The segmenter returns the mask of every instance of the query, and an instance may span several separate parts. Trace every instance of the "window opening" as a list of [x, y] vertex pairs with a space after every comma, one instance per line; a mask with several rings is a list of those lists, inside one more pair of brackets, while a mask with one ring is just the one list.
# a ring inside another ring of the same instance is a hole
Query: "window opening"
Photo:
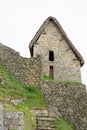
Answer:
[[54, 51], [49, 51], [49, 61], [54, 61]]

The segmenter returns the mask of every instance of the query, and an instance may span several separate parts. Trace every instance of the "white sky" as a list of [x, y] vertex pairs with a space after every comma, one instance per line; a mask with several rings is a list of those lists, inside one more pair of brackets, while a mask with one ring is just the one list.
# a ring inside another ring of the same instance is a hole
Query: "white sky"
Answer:
[[29, 52], [28, 47], [30, 41], [33, 37], [40, 26], [47, 17], [52, 16], [56, 18], [60, 23], [67, 34], [69, 38], [73, 43], [78, 50], [82, 55], [85, 61], [85, 65], [82, 68], [82, 79], [83, 83], [87, 84], [87, 70], [86, 65], [87, 67], [87, 35], [87, 0], [0, 0], [0, 42], [14, 49], [19, 52], [22, 56], [27, 57], [29, 56]]

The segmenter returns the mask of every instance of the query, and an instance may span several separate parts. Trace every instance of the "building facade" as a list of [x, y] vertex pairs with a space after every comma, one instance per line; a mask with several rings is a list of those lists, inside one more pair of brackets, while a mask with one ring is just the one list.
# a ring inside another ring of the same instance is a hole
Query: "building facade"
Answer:
[[54, 79], [57, 80], [66, 80], [77, 81], [81, 82], [81, 74], [80, 70], [81, 67], [84, 63], [84, 61], [82, 57], [75, 47], [74, 46], [69, 39], [61, 26], [57, 20], [53, 17], [48, 17], [41, 26], [39, 30], [38, 30], [36, 34], [30, 43], [29, 48], [30, 48], [30, 52], [32, 57], [37, 57], [35, 56], [40, 55], [42, 60], [42, 76], [45, 75], [49, 76], [49, 77]]

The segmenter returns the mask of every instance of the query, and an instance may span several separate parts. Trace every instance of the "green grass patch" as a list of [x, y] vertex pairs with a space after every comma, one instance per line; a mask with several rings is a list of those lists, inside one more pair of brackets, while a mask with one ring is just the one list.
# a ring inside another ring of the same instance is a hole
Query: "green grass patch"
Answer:
[[54, 81], [53, 80], [53, 79], [46, 75], [43, 75], [42, 80]]
[[66, 120], [63, 118], [62, 117], [58, 118], [54, 123], [56, 128], [56, 130], [74, 130], [73, 126]]
[[34, 115], [27, 109], [26, 110], [24, 114], [24, 120], [25, 118], [24, 123], [24, 129], [27, 130], [34, 130], [36, 125], [36, 119]]
[[17, 99], [19, 100], [22, 99], [22, 102], [15, 106], [14, 105], [15, 109], [19, 110], [21, 106], [22, 107], [25, 107], [23, 108], [28, 107], [30, 109], [46, 109], [47, 107], [43, 97], [38, 88], [39, 87], [30, 86], [26, 86], [19, 83], [9, 72], [5, 70], [3, 66], [0, 65], [0, 100], [3, 104], [4, 106], [8, 105], [6, 106], [11, 106], [10, 102], [13, 98], [14, 100]]
[[80, 85], [81, 83], [76, 81], [66, 80], [55, 80], [51, 78], [46, 75], [45, 74], [42, 78], [43, 81], [50, 81], [56, 83], [61, 83], [74, 85], [77, 84], [75, 85]]
[[[24, 112], [24, 124], [25, 130], [34, 130], [35, 124], [35, 119], [34, 115], [29, 111], [32, 109], [47, 109], [47, 106], [43, 97], [39, 89], [37, 88], [39, 87], [31, 86], [26, 86], [19, 83], [9, 72], [5, 70], [3, 66], [0, 65], [0, 102], [2, 102], [3, 106], [3, 111], [9, 112], [20, 111]], [[10, 101], [15, 100], [19, 100], [22, 99], [22, 101], [16, 105], [15, 105]]]

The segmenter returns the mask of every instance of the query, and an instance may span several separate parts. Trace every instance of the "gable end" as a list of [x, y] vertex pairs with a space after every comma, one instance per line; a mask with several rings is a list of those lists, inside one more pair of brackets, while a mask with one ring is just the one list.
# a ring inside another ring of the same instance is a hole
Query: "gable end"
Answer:
[[68, 37], [60, 24], [57, 20], [57, 19], [51, 16], [47, 18], [41, 26], [37, 32], [34, 37], [31, 41], [29, 45], [30, 53], [33, 58], [33, 52], [34, 44], [36, 44], [38, 39], [39, 39], [40, 35], [43, 33], [45, 26], [47, 26], [49, 22], [54, 22], [54, 23], [60, 31], [62, 35], [67, 42], [73, 52], [77, 58], [80, 62], [80, 65], [83, 66], [84, 64], [84, 60], [80, 53], [78, 51], [72, 43]]

